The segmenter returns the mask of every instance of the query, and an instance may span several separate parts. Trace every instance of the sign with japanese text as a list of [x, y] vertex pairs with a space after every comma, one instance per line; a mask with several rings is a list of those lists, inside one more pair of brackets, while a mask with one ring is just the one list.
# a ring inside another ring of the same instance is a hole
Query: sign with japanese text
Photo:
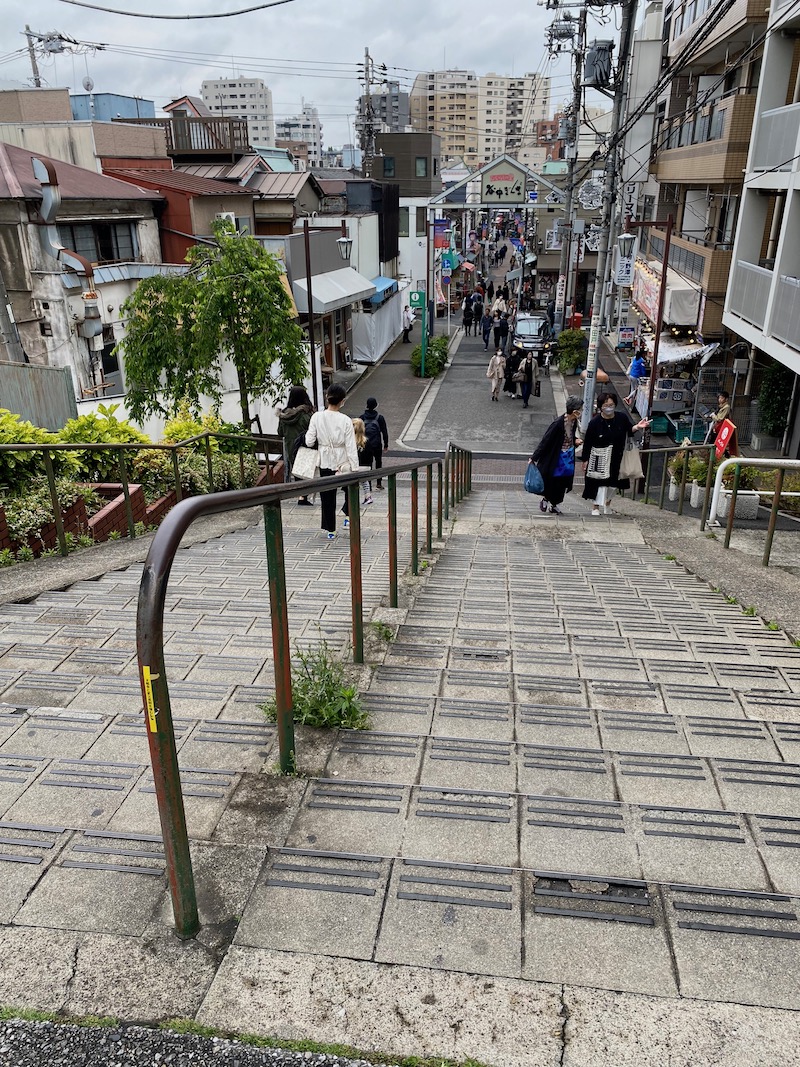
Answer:
[[450, 235], [446, 232], [450, 225], [449, 220], [445, 218], [434, 219], [434, 248], [439, 249], [449, 248], [450, 242]]
[[737, 429], [734, 423], [729, 419], [725, 419], [720, 424], [715, 441], [715, 451], [717, 459], [721, 460], [726, 451], [735, 456], [739, 454], [737, 439]]
[[512, 204], [516, 205], [524, 203], [526, 199], [526, 193], [525, 188], [527, 175], [525, 170], [511, 161], [503, 161], [482, 175], [481, 183], [481, 199], [484, 204]]

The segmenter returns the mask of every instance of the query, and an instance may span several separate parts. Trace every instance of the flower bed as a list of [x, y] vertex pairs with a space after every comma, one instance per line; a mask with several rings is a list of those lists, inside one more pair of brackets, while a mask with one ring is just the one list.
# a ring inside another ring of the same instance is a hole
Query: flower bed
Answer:
[[[58, 543], [55, 522], [48, 523], [41, 527], [40, 536], [30, 536], [25, 543], [14, 539], [9, 532], [4, 509], [0, 506], [0, 551], [9, 550], [16, 553], [23, 544], [27, 545], [37, 558], [44, 551], [56, 548]], [[65, 532], [78, 536], [87, 533], [90, 527], [90, 521], [87, 514], [85, 502], [79, 497], [74, 503], [62, 511], [62, 519]]]

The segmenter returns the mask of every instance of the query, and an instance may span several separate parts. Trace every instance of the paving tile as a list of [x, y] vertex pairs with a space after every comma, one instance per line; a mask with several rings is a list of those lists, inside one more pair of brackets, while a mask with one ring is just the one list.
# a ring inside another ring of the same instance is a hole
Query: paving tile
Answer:
[[490, 700], [455, 699], [443, 697], [436, 702], [436, 709], [430, 729], [431, 733], [441, 735], [456, 734], [461, 737], [485, 738], [491, 740], [512, 740], [514, 735], [514, 708], [508, 701]]
[[246, 905], [236, 933], [235, 944], [294, 952], [330, 955], [354, 959], [371, 959], [382, 911], [390, 863], [375, 856], [285, 848], [270, 850], [267, 864]]
[[641, 870], [631, 823], [626, 806], [618, 802], [547, 796], [526, 795], [521, 798], [520, 850], [522, 866], [528, 869], [590, 873], [602, 876], [641, 878]]
[[[66, 706], [81, 692], [86, 684], [86, 677], [54, 671], [48, 674], [28, 671], [17, 675], [13, 684], [3, 690], [1, 695], [4, 702], [30, 706]], [[2, 685], [2, 676], [0, 676], [0, 685]]]
[[[237, 774], [224, 768], [216, 769], [204, 767], [197, 768], [184, 765], [180, 767], [180, 783], [183, 796], [188, 834], [195, 839], [207, 839], [211, 837], [238, 780]], [[140, 779], [108, 823], [108, 830], [130, 832], [140, 834], [159, 834], [160, 826], [152, 774], [149, 769]]]
[[539, 746], [524, 744], [519, 747], [519, 790], [527, 793], [560, 797], [616, 800], [616, 791], [610, 760], [607, 754], [597, 750], [552, 746]]
[[709, 756], [722, 756], [770, 761], [780, 760], [781, 756], [765, 725], [757, 721], [699, 716], [687, 716], [684, 720], [684, 727], [691, 752], [696, 755]]
[[614, 758], [614, 767], [621, 797], [628, 802], [655, 805], [705, 807], [715, 808], [720, 807], [720, 800], [711, 771], [706, 761], [692, 756], [644, 753], [640, 752], [618, 752]]
[[516, 867], [519, 861], [517, 814], [518, 803], [515, 794], [488, 791], [439, 789], [423, 786], [412, 789], [411, 803], [402, 846], [404, 855], [455, 862], [484, 863]]
[[800, 837], [800, 818], [770, 815], [750, 815], [747, 820], [774, 888], [781, 893], [788, 893], [794, 896], [800, 896]]
[[108, 720], [98, 714], [85, 714], [64, 710], [50, 715], [40, 711], [33, 714], [20, 724], [16, 731], [0, 745], [0, 756], [7, 752], [20, 753], [46, 758], [68, 757], [79, 758], [86, 754], [108, 724]]
[[446, 786], [458, 789], [485, 789], [491, 791], [515, 791], [517, 787], [517, 759], [516, 746], [508, 742], [446, 737], [431, 737], [426, 743], [420, 779], [421, 783], [428, 786]]
[[574, 742], [575, 747], [588, 748], [600, 748], [600, 739], [595, 712], [588, 708], [574, 707], [563, 705], [548, 705], [523, 703], [516, 705], [516, 721], [515, 730], [517, 740], [541, 746], [556, 745], [564, 741]]
[[71, 834], [64, 827], [10, 822], [0, 822], [0, 922], [7, 924], [11, 922], [33, 887], [41, 878], [43, 873], [52, 862]]
[[690, 752], [684, 733], [682, 720], [678, 717], [664, 714], [627, 711], [597, 710], [597, 715], [603, 747], [614, 750], [633, 749], [643, 752], [653, 752], [682, 754]]
[[[34, 779], [3, 815], [8, 821], [47, 823], [55, 818], [66, 826], [103, 829], [139, 779], [144, 768], [134, 764], [65, 758], [44, 763]], [[7, 756], [8, 761], [14, 761], [12, 756]]]
[[351, 852], [358, 841], [362, 847], [371, 846], [374, 852], [383, 855], [395, 855], [400, 849], [409, 799], [409, 788], [405, 785], [377, 782], [357, 782], [319, 778], [309, 781], [300, 809], [287, 838], [287, 845], [299, 848], [320, 848], [328, 851]]
[[715, 758], [711, 761], [725, 805], [731, 810], [800, 817], [800, 765], [793, 764], [760, 762], [752, 760]]
[[522, 976], [534, 981], [591, 986], [668, 997], [677, 994], [661, 901], [645, 883], [637, 880], [581, 879], [550, 872], [536, 872], [525, 876], [525, 962]]
[[681, 996], [796, 1009], [800, 1004], [800, 954], [797, 950], [800, 937], [800, 922], [797, 915], [797, 901], [787, 896], [674, 886], [664, 890], [665, 907], [678, 973]]
[[518, 978], [521, 973], [521, 880], [519, 874], [504, 868], [406, 859], [394, 862], [375, 955], [378, 962], [412, 965]]

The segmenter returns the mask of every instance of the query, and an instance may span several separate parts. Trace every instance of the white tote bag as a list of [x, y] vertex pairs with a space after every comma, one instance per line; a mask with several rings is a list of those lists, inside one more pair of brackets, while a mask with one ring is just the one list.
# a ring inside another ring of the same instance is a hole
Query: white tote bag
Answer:
[[590, 453], [585, 475], [585, 477], [594, 479], [600, 481], [605, 481], [611, 478], [611, 466], [612, 450], [613, 446], [609, 445], [602, 448], [592, 447]]
[[320, 477], [319, 455], [319, 451], [305, 446], [300, 446], [297, 451], [294, 463], [292, 469], [292, 475], [299, 479], [314, 479]]

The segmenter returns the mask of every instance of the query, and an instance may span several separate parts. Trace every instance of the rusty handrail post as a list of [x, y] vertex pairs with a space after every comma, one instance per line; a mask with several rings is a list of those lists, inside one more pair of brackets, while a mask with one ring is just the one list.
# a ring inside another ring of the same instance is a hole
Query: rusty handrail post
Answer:
[[418, 530], [419, 508], [418, 479], [418, 469], [416, 468], [411, 471], [411, 566], [413, 575], [418, 575], [419, 571]]
[[457, 501], [457, 488], [458, 466], [458, 456], [456, 447], [451, 445], [451, 455], [452, 459], [451, 468], [451, 505], [455, 508]]
[[706, 482], [701, 517], [701, 532], [705, 530], [707, 522], [714, 477], [714, 445], [708, 445], [707, 471]]
[[388, 550], [389, 572], [389, 599], [391, 608], [398, 608], [398, 539], [397, 510], [396, 475], [388, 475]]
[[643, 504], [649, 504], [649, 498], [650, 484], [652, 473], [653, 459], [653, 455], [652, 451], [648, 451], [646, 472], [645, 477], [645, 483], [643, 493], [644, 497]]
[[450, 504], [449, 499], [450, 458], [450, 446], [448, 441], [444, 454], [443, 470], [444, 508], [444, 515], [445, 521], [449, 519]]
[[49, 449], [44, 448], [43, 455], [49, 491], [53, 510], [54, 523], [61, 556], [67, 556], [69, 551], [66, 538], [60, 504], [57, 493], [53, 461]]
[[[200, 928], [195, 887], [178, 763], [170, 701], [163, 652], [163, 608], [168, 572], [157, 581], [151, 559], [153, 546], [145, 564], [139, 595], [137, 621], [137, 647], [146, 727], [164, 850], [166, 871], [169, 881], [176, 934], [183, 939], [193, 938]], [[150, 620], [152, 630], [144, 630], [142, 622], [146, 606], [152, 600], [158, 601], [160, 609]]]
[[118, 461], [119, 473], [125, 504], [125, 510], [128, 528], [129, 537], [134, 540], [136, 536], [134, 519], [131, 501], [125, 461], [124, 449], [118, 449]]
[[664, 501], [666, 493], [666, 487], [668, 472], [668, 465], [669, 461], [668, 456], [668, 452], [665, 452], [661, 478], [659, 501], [659, 510], [663, 510], [664, 506]]
[[443, 534], [443, 465], [441, 460], [437, 460], [437, 539], [441, 541]]
[[685, 501], [685, 494], [688, 471], [689, 452], [686, 448], [682, 466], [679, 498], [678, 509], [678, 515], [682, 515]]
[[238, 454], [240, 473], [240, 487], [245, 489], [246, 483], [246, 479], [244, 457], [244, 443], [238, 440]]
[[362, 584], [362, 561], [360, 507], [360, 484], [356, 483], [346, 487], [349, 515], [351, 591], [353, 646], [353, 658], [355, 663], [364, 663], [363, 589]]
[[732, 491], [729, 500], [729, 510], [727, 518], [726, 529], [724, 545], [725, 550], [729, 548], [735, 515], [735, 511], [738, 494], [741, 470], [741, 464], [736, 463], [734, 467], [734, 479]]
[[431, 556], [432, 553], [433, 504], [433, 466], [430, 462], [426, 467], [426, 553]]
[[209, 494], [214, 492], [213, 466], [212, 459], [212, 453], [210, 440], [210, 436], [207, 432], [204, 436], [204, 442], [206, 455], [208, 479], [209, 486], [208, 490]]
[[285, 774], [295, 771], [295, 749], [289, 629], [282, 520], [280, 500], [263, 506], [268, 567], [271, 623], [272, 636], [280, 768]]
[[784, 479], [784, 468], [780, 467], [777, 471], [775, 488], [762, 560], [762, 566], [767, 567], [769, 563], [774, 536], [777, 520]]
[[182, 492], [179, 463], [178, 446], [174, 445], [170, 449], [172, 460], [173, 471], [175, 484], [176, 502], [181, 502], [182, 498]]
[[473, 459], [473, 454], [470, 450], [467, 454], [468, 470], [468, 480], [467, 491], [470, 492], [472, 491], [472, 481]]

